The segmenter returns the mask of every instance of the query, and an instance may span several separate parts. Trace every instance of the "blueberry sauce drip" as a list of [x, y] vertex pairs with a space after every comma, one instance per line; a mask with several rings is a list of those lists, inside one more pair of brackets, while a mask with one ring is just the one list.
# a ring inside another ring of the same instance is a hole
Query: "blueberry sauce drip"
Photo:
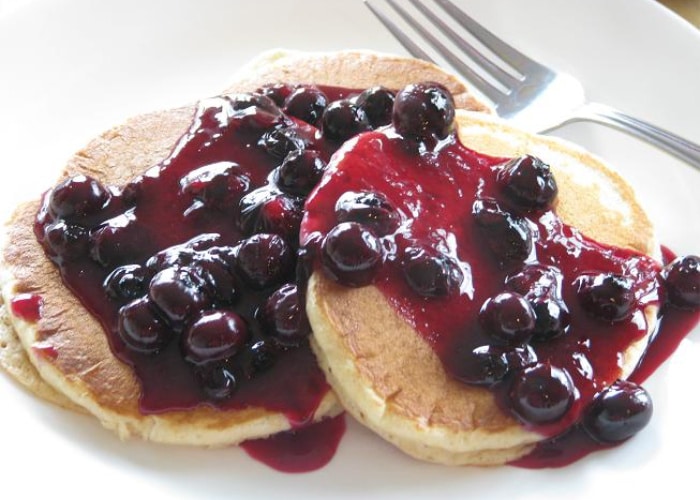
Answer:
[[[145, 414], [210, 405], [224, 409], [259, 407], [284, 413], [294, 427], [306, 424], [329, 389], [307, 342], [310, 334], [301, 295], [294, 284], [299, 227], [305, 195], [315, 186], [338, 145], [335, 137], [327, 139], [318, 127], [328, 103], [354, 100], [361, 92], [332, 87], [269, 85], [254, 93], [217, 97], [200, 102], [189, 128], [166, 159], [123, 186], [105, 186], [89, 176], [79, 175], [66, 179], [46, 194], [36, 219], [35, 233], [49, 258], [58, 266], [65, 284], [103, 325], [115, 356], [132, 367], [141, 384], [140, 410]], [[334, 128], [332, 116], [324, 121]]]
[[345, 423], [344, 414], [334, 417], [328, 418], [300, 429], [278, 433], [267, 438], [245, 441], [241, 446], [250, 456], [276, 470], [287, 473], [308, 472], [322, 468], [333, 458], [345, 429]]
[[[448, 374], [465, 383], [478, 385], [492, 391], [500, 408], [530, 430], [561, 441], [576, 428], [587, 435], [593, 449], [623, 441], [643, 427], [653, 412], [648, 394], [634, 382], [607, 387], [622, 375], [619, 354], [647, 335], [648, 323], [644, 308], [662, 306], [672, 318], [679, 307], [664, 305], [664, 275], [675, 280], [682, 307], [695, 299], [698, 284], [698, 264], [691, 258], [675, 265], [674, 269], [663, 272], [658, 261], [637, 252], [597, 243], [562, 221], [553, 210], [557, 187], [548, 165], [531, 156], [513, 159], [482, 155], [463, 146], [453, 132], [451, 105], [439, 86], [419, 83], [398, 93], [393, 112], [393, 127], [363, 135], [342, 155], [334, 156], [323, 183], [309, 197], [301, 230], [301, 247], [316, 258], [311, 267], [344, 286], [377, 285], [394, 309], [420, 333], [436, 352]], [[621, 424], [619, 414], [628, 411], [629, 418]], [[347, 239], [342, 246], [337, 244], [339, 233]], [[375, 219], [362, 220], [369, 211]]]

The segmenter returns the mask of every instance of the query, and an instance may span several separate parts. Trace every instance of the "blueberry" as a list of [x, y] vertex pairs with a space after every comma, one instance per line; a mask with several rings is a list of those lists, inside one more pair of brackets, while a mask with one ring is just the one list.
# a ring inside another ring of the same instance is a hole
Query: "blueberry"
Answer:
[[118, 323], [118, 334], [128, 348], [137, 352], [152, 354], [159, 352], [170, 340], [172, 336], [172, 331], [161, 318], [156, 311], [154, 306], [146, 296], [126, 304], [119, 310]]
[[580, 276], [575, 280], [574, 285], [577, 291], [577, 295], [582, 307], [591, 315], [604, 321], [615, 322], [627, 319], [631, 316], [637, 303], [634, 292], [634, 282], [631, 278], [612, 273], [601, 273], [597, 274], [588, 274]]
[[68, 223], [62, 220], [59, 220], [47, 225], [44, 229], [44, 238], [50, 248], [60, 259], [68, 261], [77, 260], [87, 255], [89, 248], [89, 233], [87, 229], [79, 225]]
[[243, 129], [251, 131], [261, 131], [270, 129], [276, 127], [285, 120], [281, 111], [274, 101], [268, 97], [257, 93], [245, 93], [235, 95], [230, 98], [234, 112], [233, 119], [239, 123]]
[[138, 222], [133, 214], [125, 213], [108, 221], [91, 234], [91, 248], [90, 253], [92, 258], [104, 267], [111, 267], [139, 260], [144, 248], [144, 242], [149, 240], [146, 229]]
[[526, 220], [503, 211], [494, 200], [485, 200], [478, 200], [474, 203], [472, 212], [478, 227], [485, 238], [487, 244], [500, 264], [504, 266], [512, 262], [521, 262], [527, 259], [532, 251], [533, 243], [532, 231]]
[[479, 322], [486, 332], [495, 339], [506, 344], [516, 345], [527, 341], [533, 334], [536, 322], [535, 312], [528, 301], [520, 295], [512, 292], [503, 292], [486, 300], [479, 311]]
[[307, 145], [306, 141], [299, 133], [298, 128], [291, 126], [275, 128], [265, 133], [260, 139], [260, 143], [267, 152], [273, 157], [279, 160], [283, 160], [287, 155], [293, 152], [305, 149]]
[[567, 412], [575, 399], [573, 383], [568, 373], [563, 369], [552, 366], [548, 363], [539, 363], [524, 369], [515, 375], [510, 386], [509, 395], [512, 412], [522, 421], [529, 424], [546, 424], [560, 420]]
[[403, 272], [406, 280], [410, 287], [421, 296], [428, 297], [443, 297], [459, 291], [463, 278], [462, 272], [454, 260], [445, 255], [435, 254], [417, 249], [410, 249], [406, 254], [403, 264]]
[[327, 234], [322, 244], [322, 261], [327, 274], [334, 280], [346, 286], [358, 287], [368, 285], [373, 281], [383, 262], [383, 254], [379, 239], [365, 226], [355, 222], [346, 222], [337, 225]]
[[595, 398], [587, 410], [583, 420], [583, 427], [592, 438], [603, 443], [615, 443], [623, 441], [631, 437], [645, 427], [650, 420], [653, 412], [653, 405], [649, 394], [641, 387], [629, 381], [618, 380]]
[[250, 336], [246, 323], [239, 315], [234, 312], [226, 310], [213, 310], [202, 313], [187, 329], [182, 338], [182, 348], [186, 360], [195, 364], [200, 364], [223, 360], [233, 356], [238, 353], [248, 340]]
[[503, 187], [505, 193], [515, 205], [526, 211], [536, 209], [550, 209], [559, 190], [549, 166], [540, 159], [530, 155], [509, 160], [497, 173], [497, 179]]
[[234, 204], [249, 190], [250, 180], [248, 176], [240, 172], [240, 166], [233, 162], [217, 162], [191, 171], [180, 180], [181, 191], [185, 194], [200, 201], [207, 207], [225, 208]]
[[469, 384], [482, 385], [492, 385], [498, 382], [504, 378], [508, 371], [508, 364], [503, 350], [497, 347], [487, 345], [483, 345], [470, 351], [463, 357], [459, 372], [454, 375], [461, 381]]
[[520, 294], [529, 298], [542, 297], [551, 295], [559, 297], [560, 293], [561, 273], [557, 268], [552, 266], [536, 265], [528, 265], [519, 272], [508, 276], [505, 281], [505, 285], [506, 289]]
[[145, 294], [149, 280], [148, 272], [143, 266], [136, 264], [119, 266], [104, 279], [103, 287], [108, 297], [117, 300], [133, 300]]
[[217, 401], [222, 401], [231, 397], [235, 392], [238, 387], [238, 381], [234, 370], [226, 363], [214, 363], [199, 366], [194, 370], [201, 387], [208, 398]]
[[276, 342], [285, 347], [295, 346], [308, 337], [311, 332], [311, 328], [305, 310], [305, 305], [302, 301], [296, 284], [286, 284], [272, 294], [265, 303], [261, 312], [261, 322], [265, 325], [267, 332]]
[[240, 225], [244, 234], [252, 234], [260, 232], [274, 233], [280, 235], [291, 245], [298, 246], [298, 238], [303, 212], [303, 198], [287, 195], [268, 187], [264, 187], [253, 191], [242, 198], [239, 205], [240, 211]]
[[316, 125], [328, 103], [328, 98], [320, 89], [314, 86], [301, 86], [293, 91], [286, 99], [284, 105], [284, 110], [287, 114], [304, 121], [312, 125]]
[[148, 295], [153, 303], [171, 323], [175, 327], [179, 326], [187, 319], [211, 305], [211, 299], [204, 291], [201, 283], [188, 268], [166, 268], [155, 275], [149, 284]]
[[396, 97], [393, 108], [392, 121], [397, 132], [403, 136], [425, 141], [432, 138], [443, 139], [449, 135], [454, 127], [455, 109], [454, 101], [451, 94], [442, 85], [431, 82], [425, 82], [410, 85], [401, 90]]
[[341, 100], [333, 102], [327, 106], [323, 113], [321, 121], [321, 128], [323, 137], [332, 141], [343, 142], [360, 133], [370, 129], [370, 125], [364, 110], [349, 100]]
[[197, 260], [196, 264], [190, 267], [192, 274], [202, 283], [206, 290], [207, 295], [213, 298], [216, 304], [223, 305], [233, 304], [238, 297], [238, 285], [231, 271], [231, 267], [224, 259], [217, 255], [208, 252], [204, 256]]
[[562, 301], [543, 297], [539, 297], [530, 300], [530, 304], [534, 311], [536, 319], [533, 334], [534, 339], [540, 341], [549, 340], [560, 336], [566, 332], [570, 323], [570, 315], [566, 306]]
[[667, 301], [671, 304], [677, 307], [687, 309], [696, 309], [700, 307], [700, 257], [692, 255], [676, 258], [665, 267], [662, 272], [667, 296]]
[[110, 198], [110, 194], [104, 186], [94, 178], [83, 175], [77, 175], [63, 181], [53, 188], [49, 195], [49, 210], [57, 217], [73, 222], [79, 222], [87, 216], [93, 215], [102, 209]]
[[349, 191], [341, 195], [337, 201], [335, 207], [336, 218], [338, 222], [357, 222], [365, 225], [373, 230], [377, 235], [386, 235], [395, 231], [398, 227], [400, 223], [400, 215], [384, 195], [374, 192], [363, 192]]
[[257, 374], [262, 373], [270, 369], [275, 363], [277, 355], [277, 351], [270, 341], [260, 340], [251, 345], [247, 351], [249, 362], [249, 371], [248, 376], [252, 377]]
[[263, 86], [256, 91], [268, 97], [274, 101], [279, 107], [283, 106], [286, 99], [294, 90], [294, 87], [288, 84], [284, 83], [277, 83], [273, 84], [268, 84]]
[[242, 277], [249, 286], [256, 289], [261, 289], [280, 284], [292, 275], [294, 268], [294, 256], [292, 250], [282, 237], [278, 235], [261, 233], [253, 236], [243, 241], [238, 249], [237, 268]]
[[391, 123], [391, 118], [395, 97], [395, 93], [381, 86], [377, 86], [365, 90], [356, 98], [356, 104], [365, 112], [371, 128], [377, 128]]
[[298, 150], [289, 153], [284, 160], [276, 173], [276, 182], [280, 189], [286, 193], [296, 196], [306, 196], [316, 185], [320, 180], [326, 168], [326, 163], [323, 159], [320, 152], [313, 150]]

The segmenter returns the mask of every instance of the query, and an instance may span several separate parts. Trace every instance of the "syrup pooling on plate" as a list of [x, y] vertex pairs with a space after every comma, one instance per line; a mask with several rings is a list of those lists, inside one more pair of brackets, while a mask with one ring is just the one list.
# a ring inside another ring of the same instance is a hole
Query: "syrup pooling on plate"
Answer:
[[659, 305], [660, 265], [650, 257], [629, 250], [598, 244], [559, 219], [554, 210], [558, 188], [548, 166], [532, 156], [513, 159], [485, 156], [462, 146], [455, 135], [451, 96], [437, 85], [412, 85], [398, 93], [393, 111], [393, 127], [364, 134], [336, 155], [323, 181], [308, 199], [302, 229], [302, 245], [315, 257], [315, 269], [334, 281], [347, 286], [377, 285], [397, 311], [423, 336], [439, 356], [447, 373], [466, 384], [480, 385], [492, 392], [504, 412], [543, 436], [557, 436], [588, 415], [588, 431], [599, 441], [625, 440], [630, 434], [613, 432], [601, 416], [616, 406], [630, 410], [627, 428], [637, 432], [652, 412], [647, 393], [632, 382], [611, 386], [621, 374], [621, 353], [647, 335], [649, 324], [644, 310]]
[[[144, 413], [191, 408], [203, 403], [226, 409], [253, 406], [284, 413], [293, 425], [303, 424], [312, 416], [328, 387], [308, 345], [309, 327], [295, 277], [298, 232], [305, 195], [316, 185], [329, 159], [346, 135], [372, 127], [366, 115], [379, 116], [381, 106], [365, 104], [383, 100], [393, 101], [393, 93], [381, 87], [358, 92], [339, 88], [279, 84], [265, 86], [255, 93], [211, 98], [200, 103], [189, 129], [164, 161], [122, 186], [105, 186], [89, 176], [77, 175], [65, 180], [48, 192], [36, 219], [35, 232], [50, 259], [59, 267], [63, 281], [102, 323], [116, 357], [131, 365], [143, 388], [139, 406]], [[350, 115], [326, 116], [331, 103], [351, 111]]]

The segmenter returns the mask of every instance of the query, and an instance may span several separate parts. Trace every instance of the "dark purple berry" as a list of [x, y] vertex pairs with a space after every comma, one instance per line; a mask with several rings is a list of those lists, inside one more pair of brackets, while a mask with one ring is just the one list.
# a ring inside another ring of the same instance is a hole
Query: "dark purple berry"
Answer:
[[157, 313], [151, 302], [146, 296], [142, 298], [131, 302], [119, 309], [118, 326], [118, 333], [123, 342], [132, 350], [144, 353], [157, 353], [169, 342], [172, 336], [171, 330]]
[[297, 127], [287, 127], [276, 128], [265, 133], [260, 140], [260, 143], [271, 156], [279, 160], [283, 160], [287, 155], [293, 152], [305, 149], [307, 145], [307, 141], [301, 136]]
[[312, 332], [305, 310], [305, 304], [301, 301], [297, 286], [293, 284], [286, 284], [270, 296], [266, 302], [261, 312], [261, 321], [265, 326], [269, 335], [282, 346], [296, 346]]
[[316, 87], [312, 86], [303, 86], [296, 89], [285, 99], [284, 110], [287, 114], [304, 121], [312, 125], [316, 125], [328, 103], [328, 99], [324, 93]]
[[149, 277], [145, 267], [135, 264], [119, 266], [107, 276], [103, 283], [103, 287], [108, 297], [117, 300], [132, 300], [144, 295], [147, 289]]
[[230, 265], [221, 258], [213, 255], [208, 255], [207, 258], [198, 259], [195, 265], [190, 267], [191, 272], [202, 282], [206, 290], [206, 294], [213, 298], [217, 304], [231, 304], [235, 302], [237, 298], [237, 283], [231, 271]]
[[276, 360], [277, 352], [274, 346], [269, 342], [264, 340], [260, 340], [251, 345], [248, 350], [248, 354], [250, 366], [250, 376], [267, 371], [273, 366]]
[[498, 382], [504, 378], [508, 371], [508, 364], [503, 349], [489, 345], [485, 345], [476, 348], [468, 352], [462, 360], [462, 364], [459, 368], [459, 372], [454, 374], [460, 381], [470, 384], [481, 385], [492, 385]]
[[530, 304], [534, 310], [536, 318], [533, 337], [535, 340], [542, 341], [548, 340], [559, 336], [566, 332], [570, 323], [570, 314], [564, 303], [561, 301], [543, 297], [538, 297], [530, 300]]
[[256, 91], [272, 99], [279, 107], [283, 106], [285, 101], [290, 94], [294, 91], [294, 87], [288, 84], [284, 83], [278, 83], [274, 84], [268, 84], [263, 86]]
[[208, 398], [217, 401], [221, 401], [229, 398], [235, 393], [238, 383], [234, 371], [225, 363], [215, 363], [198, 366], [195, 371], [198, 381]]
[[526, 220], [512, 215], [502, 210], [495, 201], [488, 200], [477, 200], [473, 206], [473, 215], [478, 226], [485, 238], [487, 245], [502, 266], [512, 262], [521, 262], [528, 258], [532, 250], [533, 242], [532, 231]]
[[292, 245], [298, 245], [298, 238], [302, 217], [303, 219], [303, 199], [299, 198], [295, 198], [280, 194], [262, 204], [259, 210], [256, 229], [262, 231], [279, 235]]
[[104, 267], [111, 267], [139, 260], [143, 252], [144, 242], [149, 240], [146, 229], [131, 214], [123, 214], [112, 219], [91, 234], [91, 257]]
[[383, 255], [382, 248], [378, 239], [367, 227], [355, 222], [347, 222], [336, 225], [326, 236], [322, 245], [322, 261], [327, 274], [334, 280], [344, 285], [356, 287], [370, 285], [383, 262]]
[[178, 326], [187, 319], [211, 305], [211, 298], [204, 292], [202, 284], [188, 268], [167, 268], [155, 274], [149, 285], [148, 295], [153, 303], [174, 326]]
[[165, 269], [173, 267], [182, 267], [191, 265], [196, 260], [197, 256], [196, 251], [192, 248], [186, 245], [176, 245], [160, 251], [149, 258], [146, 262], [146, 267], [149, 273], [153, 275]]
[[273, 233], [282, 236], [290, 245], [298, 245], [298, 238], [300, 226], [303, 215], [303, 198], [290, 196], [266, 187], [252, 191], [242, 198], [239, 205], [240, 211], [240, 225], [244, 234], [254, 234], [260, 232]]
[[537, 355], [534, 349], [528, 344], [518, 346], [503, 348], [509, 371], [510, 372], [514, 372], [533, 365], [538, 361]]
[[250, 336], [246, 323], [241, 317], [232, 311], [222, 310], [213, 310], [205, 312], [195, 320], [185, 332], [182, 338], [182, 346], [186, 361], [196, 364], [200, 364], [223, 360], [233, 356], [238, 353], [248, 340]]
[[335, 213], [338, 222], [357, 222], [365, 225], [373, 230], [379, 235], [386, 235], [395, 231], [398, 227], [400, 223], [400, 215], [384, 195], [374, 192], [361, 192], [349, 191], [340, 196], [335, 206]]
[[667, 301], [671, 304], [677, 307], [687, 309], [695, 309], [700, 307], [700, 257], [692, 255], [676, 258], [663, 269], [662, 276], [664, 280], [667, 297]]
[[180, 180], [180, 184], [182, 192], [200, 201], [207, 207], [225, 208], [234, 204], [247, 192], [250, 186], [250, 180], [247, 175], [241, 173], [239, 165], [233, 162], [218, 162], [193, 170]]
[[279, 106], [269, 96], [257, 92], [253, 93], [245, 93], [235, 94], [229, 97], [233, 111], [243, 111], [252, 108], [257, 108], [270, 113], [280, 113]]
[[67, 223], [61, 219], [55, 222], [47, 225], [44, 229], [44, 236], [46, 241], [53, 252], [62, 259], [67, 261], [76, 260], [83, 257], [88, 253], [89, 247], [89, 232], [83, 227], [78, 225]]
[[503, 188], [505, 193], [515, 205], [525, 210], [532, 210], [549, 209], [557, 195], [558, 189], [553, 175], [548, 164], [537, 158], [530, 155], [510, 160], [498, 171], [497, 178]]
[[294, 258], [293, 251], [281, 236], [274, 234], [263, 234], [255, 235], [243, 241], [239, 247], [237, 263], [237, 268], [240, 274], [247, 284], [256, 289], [261, 289], [280, 284], [290, 277], [294, 270]]
[[343, 142], [360, 133], [370, 129], [370, 125], [364, 110], [349, 100], [335, 101], [328, 105], [322, 115], [321, 124], [322, 135], [327, 139], [334, 141]]
[[448, 256], [439, 254], [435, 255], [423, 250], [412, 249], [407, 252], [403, 262], [403, 270], [406, 281], [415, 292], [424, 297], [443, 297], [458, 292], [463, 279], [463, 274], [456, 262]]
[[519, 272], [507, 277], [505, 282], [505, 286], [507, 290], [515, 292], [532, 299], [539, 297], [552, 296], [559, 297], [561, 294], [560, 290], [561, 282], [561, 272], [556, 268], [552, 266], [536, 265], [528, 265]]
[[583, 421], [583, 427], [592, 438], [603, 443], [617, 443], [630, 438], [646, 426], [652, 417], [653, 409], [652, 401], [648, 393], [641, 387], [629, 381], [619, 380], [597, 396], [586, 412]]
[[365, 90], [356, 98], [356, 103], [365, 113], [371, 127], [374, 128], [390, 124], [395, 97], [393, 92], [383, 87], [377, 86]]
[[61, 182], [52, 190], [49, 196], [49, 210], [56, 216], [71, 222], [80, 221], [87, 216], [92, 215], [101, 210], [110, 198], [110, 194], [100, 182], [91, 177], [83, 175], [77, 175]]
[[498, 340], [507, 344], [519, 344], [527, 341], [532, 335], [535, 328], [535, 312], [528, 301], [521, 295], [510, 292], [502, 292], [494, 297], [487, 299], [482, 306], [479, 315], [479, 321], [486, 333]]
[[613, 322], [624, 320], [631, 316], [637, 303], [634, 292], [634, 282], [631, 278], [611, 273], [603, 273], [599, 274], [591, 274], [579, 276], [574, 283], [580, 303], [584, 310], [593, 316], [602, 320]]
[[323, 159], [320, 152], [313, 150], [297, 150], [288, 154], [277, 171], [276, 182], [280, 189], [286, 193], [296, 196], [306, 196], [316, 185], [320, 180], [326, 168], [326, 163]]
[[234, 111], [233, 118], [240, 124], [243, 129], [253, 131], [260, 131], [269, 129], [283, 122], [284, 118], [281, 111], [275, 102], [268, 97], [257, 93], [244, 93], [242, 94], [237, 94], [231, 97], [231, 104]]
[[541, 363], [525, 368], [514, 377], [509, 390], [509, 397], [512, 411], [522, 421], [529, 424], [546, 424], [560, 420], [568, 411], [574, 400], [574, 390], [573, 383], [569, 375], [565, 370], [552, 366], [548, 363]]
[[433, 138], [443, 139], [449, 135], [454, 128], [455, 107], [452, 95], [442, 85], [430, 82], [409, 85], [400, 91], [396, 97], [393, 108], [392, 121], [397, 132], [403, 136], [423, 141]]

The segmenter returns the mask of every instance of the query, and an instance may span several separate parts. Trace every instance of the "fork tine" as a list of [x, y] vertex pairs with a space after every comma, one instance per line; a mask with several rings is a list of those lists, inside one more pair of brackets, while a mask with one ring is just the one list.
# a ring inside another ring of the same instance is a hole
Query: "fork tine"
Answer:
[[[496, 87], [481, 76], [469, 67], [420, 24], [393, 0], [386, 0], [389, 5], [417, 32], [431, 45], [448, 61], [473, 85], [486, 96], [493, 101], [497, 101], [503, 97], [503, 93]], [[390, 31], [401, 41], [397, 32], [401, 30], [392, 22], [392, 26], [385, 24]], [[376, 15], [376, 9], [371, 9], [374, 14]], [[402, 32], [403, 37], [408, 38], [406, 34]], [[365, 0], [365, 2], [369, 7], [369, 2]]]
[[517, 84], [519, 80], [508, 73], [485, 56], [458, 34], [432, 11], [428, 8], [419, 0], [408, 0], [461, 50], [476, 63], [484, 69], [487, 73], [501, 84], [508, 89], [513, 87]]
[[475, 38], [500, 58], [522, 74], [526, 73], [528, 69], [533, 67], [544, 68], [540, 64], [525, 55], [493, 34], [458, 7], [451, 0], [433, 0], [450, 15]]
[[425, 60], [434, 63], [436, 62], [424, 51], [407, 36], [404, 32], [399, 29], [397, 25], [390, 20], [387, 16], [373, 6], [368, 0], [364, 0], [365, 4], [375, 16], [394, 36], [404, 47], [412, 55], [417, 58]]

